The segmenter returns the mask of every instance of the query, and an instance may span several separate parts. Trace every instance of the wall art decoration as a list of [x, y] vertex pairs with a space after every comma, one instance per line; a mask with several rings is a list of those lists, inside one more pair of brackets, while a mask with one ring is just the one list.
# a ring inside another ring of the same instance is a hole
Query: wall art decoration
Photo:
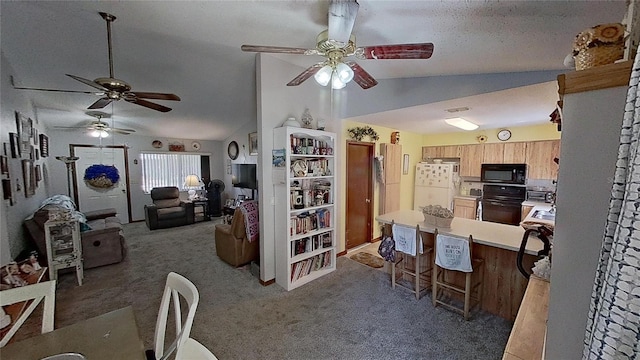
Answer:
[[249, 155], [258, 155], [258, 136], [257, 132], [253, 132], [248, 135], [249, 139]]
[[181, 151], [179, 152], [185, 151], [185, 147], [183, 143], [177, 142], [173, 142], [175, 143], [170, 143], [168, 147], [169, 149], [169, 151]]
[[20, 148], [22, 156], [27, 156], [30, 152], [29, 148], [31, 144], [32, 128], [32, 120], [24, 116], [16, 111], [15, 113], [16, 121], [16, 125], [20, 142]]
[[43, 157], [48, 157], [49, 155], [49, 148], [48, 137], [44, 134], [39, 134], [40, 151], [40, 155]]
[[36, 187], [38, 183], [39, 182], [42, 180], [42, 176], [41, 165], [36, 165], [35, 168], [35, 175]]
[[6, 142], [4, 142], [3, 145], [3, 155], [5, 156], [9, 156], [10, 151], [9, 144]]
[[35, 181], [35, 176], [34, 172], [33, 161], [29, 159], [23, 159], [22, 162], [23, 173], [24, 183], [24, 191], [25, 197], [29, 198], [35, 194], [35, 188], [36, 190]]
[[20, 158], [21, 156], [20, 150], [19, 135], [16, 133], [9, 133], [10, 137], [11, 157], [14, 158]]
[[10, 205], [14, 205], [12, 194], [12, 192], [11, 183], [9, 179], [2, 179], [3, 198], [4, 200], [8, 200], [10, 201]]
[[2, 175], [9, 174], [8, 161], [8, 160], [7, 156], [1, 155], [0, 156], [0, 172]]

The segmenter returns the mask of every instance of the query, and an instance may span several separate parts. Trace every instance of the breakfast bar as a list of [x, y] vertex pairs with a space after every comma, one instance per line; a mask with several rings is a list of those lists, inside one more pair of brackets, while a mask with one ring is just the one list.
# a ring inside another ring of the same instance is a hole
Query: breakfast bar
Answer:
[[[474, 241], [474, 256], [484, 260], [484, 280], [482, 302], [482, 309], [512, 321], [515, 319], [527, 286], [528, 281], [518, 270], [516, 264], [517, 254], [525, 231], [522, 227], [455, 217], [452, 221], [450, 228], [438, 228], [439, 233], [465, 237], [472, 236]], [[415, 228], [417, 224], [422, 233], [425, 246], [433, 246], [435, 227], [424, 222], [423, 212], [412, 210], [400, 210], [375, 217], [377, 221], [386, 225], [394, 224]], [[525, 268], [531, 268], [537, 259], [537, 252], [543, 249], [543, 243], [533, 236], [527, 243], [523, 264]]]

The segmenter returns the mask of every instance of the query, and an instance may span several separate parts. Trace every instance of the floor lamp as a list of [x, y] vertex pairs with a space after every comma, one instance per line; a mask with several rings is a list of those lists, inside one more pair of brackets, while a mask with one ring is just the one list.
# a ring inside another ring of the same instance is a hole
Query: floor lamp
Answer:
[[79, 159], [79, 157], [61, 156], [57, 156], [56, 159], [61, 161], [65, 163], [67, 168], [68, 197], [73, 199], [71, 193], [71, 175], [73, 171], [72, 166], [73, 163]]

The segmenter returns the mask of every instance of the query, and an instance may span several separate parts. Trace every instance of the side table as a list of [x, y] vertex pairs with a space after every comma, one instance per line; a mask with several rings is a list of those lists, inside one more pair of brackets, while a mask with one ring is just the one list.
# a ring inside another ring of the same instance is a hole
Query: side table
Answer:
[[196, 207], [202, 207], [202, 213], [198, 212], [196, 212], [196, 222], [203, 221], [209, 221], [210, 219], [209, 206], [209, 200], [207, 199], [196, 199], [191, 201], [194, 205], [194, 213]]

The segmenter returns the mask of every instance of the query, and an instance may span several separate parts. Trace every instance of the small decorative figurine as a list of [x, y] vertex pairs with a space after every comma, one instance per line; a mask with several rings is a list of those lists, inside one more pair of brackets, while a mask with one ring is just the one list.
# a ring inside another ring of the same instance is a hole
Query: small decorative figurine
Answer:
[[400, 140], [400, 133], [397, 131], [391, 133], [391, 143], [394, 144], [399, 144]]
[[308, 108], [306, 108], [303, 113], [301, 119], [302, 124], [303, 122], [303, 128], [307, 128], [310, 129], [312, 128], [311, 124], [313, 120]]

